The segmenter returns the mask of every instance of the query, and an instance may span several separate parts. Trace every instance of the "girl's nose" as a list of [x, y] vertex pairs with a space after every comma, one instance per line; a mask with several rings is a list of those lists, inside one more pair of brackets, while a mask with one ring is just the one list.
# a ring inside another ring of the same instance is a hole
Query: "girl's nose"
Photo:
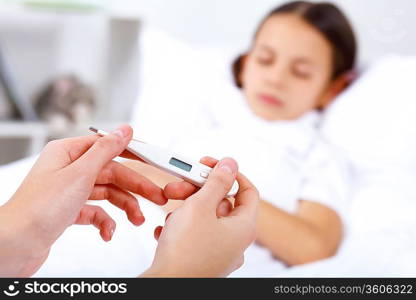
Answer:
[[272, 67], [270, 67], [265, 77], [266, 80], [268, 85], [276, 87], [280, 87], [284, 86], [287, 78], [287, 73], [286, 69], [283, 65], [279, 65], [277, 64]]

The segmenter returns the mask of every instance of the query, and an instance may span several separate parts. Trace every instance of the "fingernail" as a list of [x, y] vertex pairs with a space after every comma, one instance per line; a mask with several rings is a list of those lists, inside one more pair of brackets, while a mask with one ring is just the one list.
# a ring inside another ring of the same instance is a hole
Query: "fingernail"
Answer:
[[222, 217], [227, 215], [228, 211], [228, 204], [225, 202], [221, 202], [218, 207], [218, 212], [220, 214], [218, 215]]
[[140, 213], [140, 214], [137, 215], [135, 219], [134, 225], [139, 226], [143, 224], [145, 220], [145, 219], [144, 215]]
[[236, 174], [237, 172], [238, 167], [236, 162], [233, 159], [229, 158], [224, 158], [217, 164], [216, 168], [217, 168], [225, 172], [232, 174]]
[[110, 233], [111, 239], [113, 235], [115, 230], [114, 229], [113, 227], [110, 231]]
[[112, 133], [122, 138], [126, 137], [128, 134], [128, 128], [124, 126], [121, 126], [114, 131]]

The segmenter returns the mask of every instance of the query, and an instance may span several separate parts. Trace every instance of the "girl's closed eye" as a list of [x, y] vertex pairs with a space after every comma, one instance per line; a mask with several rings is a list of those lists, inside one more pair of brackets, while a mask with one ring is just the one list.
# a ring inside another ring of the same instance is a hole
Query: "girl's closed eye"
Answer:
[[294, 65], [292, 69], [292, 73], [297, 77], [303, 79], [307, 79], [311, 78], [312, 74], [312, 73], [309, 67], [308, 66], [300, 65]]
[[268, 65], [272, 63], [273, 63], [274, 58], [274, 54], [267, 48], [264, 46], [254, 52], [256, 62], [261, 65]]
[[263, 55], [258, 55], [256, 58], [256, 62], [257, 60], [258, 64], [263, 65], [267, 65], [271, 64], [273, 60], [271, 56]]

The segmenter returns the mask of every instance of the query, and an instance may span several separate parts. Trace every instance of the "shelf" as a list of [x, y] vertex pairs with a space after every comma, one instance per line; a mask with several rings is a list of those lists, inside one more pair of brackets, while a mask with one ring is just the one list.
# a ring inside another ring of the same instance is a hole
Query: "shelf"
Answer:
[[0, 121], [0, 165], [24, 158], [31, 155], [38, 154], [49, 140], [79, 136], [84, 136], [92, 133], [89, 130], [90, 125], [91, 126], [108, 131], [112, 131], [124, 122], [113, 122], [109, 121], [105, 122], [94, 122], [86, 124], [82, 124], [69, 128], [68, 131], [58, 136], [52, 134], [46, 123], [36, 122], [28, 122]]
[[0, 142], [1, 146], [0, 153], [0, 164], [4, 164], [32, 155], [39, 153], [43, 148], [47, 140], [48, 134], [47, 126], [42, 123], [36, 123], [30, 122], [26, 123], [20, 122], [0, 122]]
[[97, 6], [95, 10], [93, 5], [88, 9], [78, 10], [74, 8], [72, 9], [55, 8], [51, 7], [46, 8], [36, 5], [28, 5], [9, 3], [0, 3], [0, 15], [11, 19], [32, 18], [38, 19], [45, 18], [52, 20], [58, 20], [64, 16], [73, 16], [100, 15], [108, 19], [125, 20], [134, 20], [138, 21], [142, 19], [142, 16], [138, 12], [126, 9], [112, 8], [107, 8], [104, 6]]
[[8, 138], [30, 137], [34, 136], [39, 137], [46, 137], [48, 132], [47, 127], [44, 123], [38, 122], [13, 122], [15, 121], [9, 122], [10, 121], [4, 122], [0, 122], [0, 138], [6, 137]]

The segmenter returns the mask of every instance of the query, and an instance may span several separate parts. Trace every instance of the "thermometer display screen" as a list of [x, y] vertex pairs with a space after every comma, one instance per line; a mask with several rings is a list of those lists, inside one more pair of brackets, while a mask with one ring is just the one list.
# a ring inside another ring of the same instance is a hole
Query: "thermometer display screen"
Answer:
[[192, 165], [186, 163], [173, 157], [172, 157], [169, 162], [169, 164], [173, 165], [181, 169], [189, 172], [191, 170], [192, 166]]

